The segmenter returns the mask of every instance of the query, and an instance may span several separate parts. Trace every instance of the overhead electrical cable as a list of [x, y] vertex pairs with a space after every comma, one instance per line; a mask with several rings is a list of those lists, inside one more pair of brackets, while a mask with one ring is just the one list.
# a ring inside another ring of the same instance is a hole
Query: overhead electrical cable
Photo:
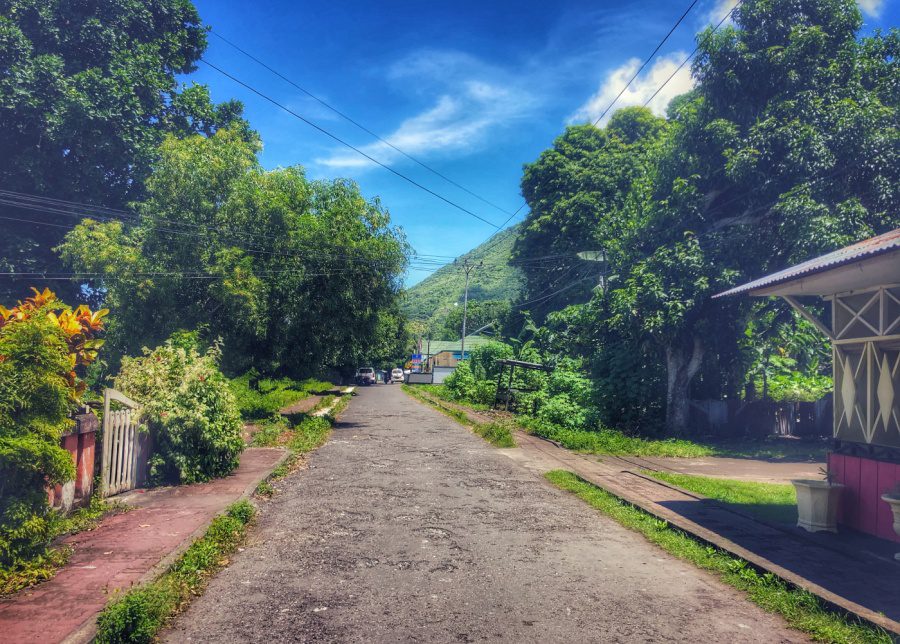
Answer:
[[210, 27], [209, 32], [225, 43], [308, 96], [326, 108], [352, 124], [359, 129], [413, 162], [457, 188], [505, 214], [510, 215], [509, 211], [474, 192], [392, 143], [334, 106], [297, 83], [216, 31]]
[[296, 118], [302, 121], [330, 138], [354, 151], [365, 158], [409, 183], [457, 209], [495, 228], [499, 228], [496, 224], [427, 187], [406, 175], [373, 157], [364, 151], [334, 134], [269, 96], [245, 82], [237, 78], [204, 58], [200, 58], [200, 61], [221, 74]]
[[[600, 122], [618, 101], [646, 67], [653, 59], [674, 32], [680, 25], [695, 6], [699, 0], [692, 0], [692, 1], [647, 58], [643, 62], [638, 69], [616, 96], [606, 107], [593, 123], [596, 127]], [[515, 212], [505, 221], [501, 225], [498, 232], [504, 228], [528, 203], [524, 201]], [[662, 88], [672, 78], [670, 77], [663, 85], [654, 92], [653, 97], [657, 95]], [[491, 238], [499, 233], [494, 233], [484, 242], [489, 242]], [[487, 248], [484, 252], [494, 247], [496, 242]], [[644, 105], [645, 107], [649, 103], [649, 99]], [[679, 70], [684, 64], [683, 62]]]
[[598, 125], [600, 122], [618, 101], [645, 68], [649, 64], [669, 38], [693, 8], [697, 4], [699, 0], [693, 0], [664, 37], [657, 45], [653, 51], [644, 61], [621, 90], [597, 118], [593, 123], [594, 126]]

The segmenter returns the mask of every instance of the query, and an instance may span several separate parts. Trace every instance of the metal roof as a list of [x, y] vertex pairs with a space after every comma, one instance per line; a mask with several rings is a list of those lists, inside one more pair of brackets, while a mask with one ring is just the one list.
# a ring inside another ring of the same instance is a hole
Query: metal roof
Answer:
[[[426, 340], [422, 344], [423, 353], [427, 353], [429, 356], [433, 356], [443, 351], [461, 352], [461, 340], [449, 341], [432, 340], [430, 343], [430, 353], [428, 353], [429, 346]], [[495, 341], [493, 338], [477, 335], [467, 335], [466, 340], [466, 352], [467, 354], [472, 350], [485, 344]]]
[[870, 238], [772, 274], [733, 288], [712, 297], [716, 298], [743, 293], [798, 280], [858, 261], [871, 258], [891, 251], [900, 250], [900, 228], [875, 237]]

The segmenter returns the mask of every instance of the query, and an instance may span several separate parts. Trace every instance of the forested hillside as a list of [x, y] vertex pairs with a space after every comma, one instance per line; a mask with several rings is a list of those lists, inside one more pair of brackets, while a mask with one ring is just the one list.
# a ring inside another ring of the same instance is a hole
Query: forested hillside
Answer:
[[[483, 268], [474, 270], [471, 275], [469, 294], [470, 301], [515, 300], [522, 289], [523, 280], [520, 269], [508, 264], [514, 242], [521, 227], [517, 225], [506, 229], [490, 240], [480, 245], [459, 260], [467, 258], [475, 262], [483, 262]], [[412, 320], [434, 321], [446, 315], [455, 302], [462, 302], [466, 277], [460, 267], [451, 263], [437, 271], [407, 291], [402, 307], [403, 312]]]

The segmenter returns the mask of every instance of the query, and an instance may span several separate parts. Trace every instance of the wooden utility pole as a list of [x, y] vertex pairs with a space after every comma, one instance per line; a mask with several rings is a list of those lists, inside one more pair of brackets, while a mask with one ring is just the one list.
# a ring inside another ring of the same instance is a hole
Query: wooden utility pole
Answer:
[[470, 273], [476, 268], [481, 268], [484, 263], [480, 261], [477, 265], [471, 264], [470, 265], [468, 257], [463, 262], [463, 269], [465, 273], [464, 309], [462, 327], [461, 350], [461, 360], [465, 360], [465, 345], [467, 318], [468, 286], [469, 288]]

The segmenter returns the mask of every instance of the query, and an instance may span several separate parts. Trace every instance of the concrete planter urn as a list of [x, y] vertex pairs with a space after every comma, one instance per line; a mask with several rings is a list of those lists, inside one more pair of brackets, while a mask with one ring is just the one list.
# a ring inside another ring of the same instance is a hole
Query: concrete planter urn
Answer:
[[837, 516], [844, 485], [830, 482], [826, 480], [793, 480], [792, 483], [796, 489], [798, 510], [798, 521], [797, 526], [811, 532], [827, 531], [832, 532], [837, 532]]
[[[890, 505], [893, 515], [893, 528], [896, 534], [900, 537], [900, 493], [889, 493], [882, 496], [881, 499]], [[898, 553], [893, 557], [900, 562], [900, 553]]]

